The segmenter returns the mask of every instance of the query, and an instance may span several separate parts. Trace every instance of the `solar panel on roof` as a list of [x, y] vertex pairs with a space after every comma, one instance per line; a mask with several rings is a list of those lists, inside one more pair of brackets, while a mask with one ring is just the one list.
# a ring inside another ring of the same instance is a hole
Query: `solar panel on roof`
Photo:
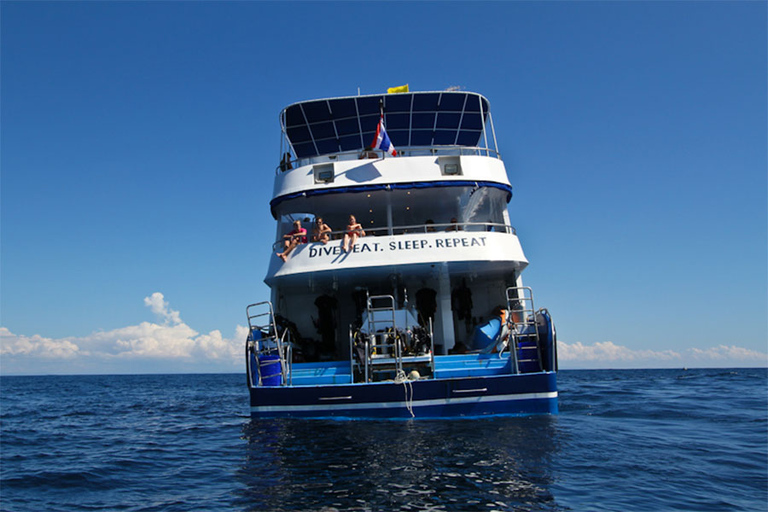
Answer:
[[303, 113], [297, 105], [296, 108], [292, 108], [286, 109], [285, 114], [286, 126], [296, 126], [301, 125], [305, 123], [305, 119]]
[[312, 134], [315, 140], [336, 137], [336, 133], [334, 123], [329, 121], [311, 125]]
[[469, 113], [465, 113], [461, 121], [461, 130], [482, 130], [482, 122], [479, 113], [473, 114]]
[[353, 151], [359, 149], [361, 146], [361, 138], [359, 134], [345, 137], [340, 137], [339, 140], [341, 151]]
[[293, 144], [294, 152], [300, 157], [304, 157], [311, 156], [317, 154], [315, 150], [314, 144], [310, 143], [304, 143], [300, 144]]
[[412, 127], [415, 129], [429, 128], [430, 129], [434, 128], [435, 112], [419, 112], [417, 113], [413, 113], [412, 118]]
[[387, 129], [387, 132], [393, 145], [397, 148], [398, 147], [404, 147], [409, 146], [409, 130], [391, 130]]
[[354, 98], [346, 98], [344, 99], [330, 100], [330, 106], [335, 118], [339, 118], [356, 117], [357, 112]]
[[385, 124], [392, 142], [396, 147], [446, 145], [477, 146], [489, 111], [487, 99], [474, 93], [451, 91], [446, 92], [406, 93], [388, 95], [348, 97], [301, 102], [287, 107], [284, 112], [285, 132], [296, 154], [300, 158], [346, 151], [361, 150], [371, 143], [380, 115], [380, 101], [384, 104]]
[[380, 110], [379, 107], [379, 102], [382, 97], [368, 97], [365, 96], [356, 98], [358, 109], [360, 114], [374, 114], [378, 115]]
[[328, 120], [332, 118], [331, 112], [329, 110], [327, 101], [317, 101], [304, 105], [304, 109], [306, 117], [313, 122]]
[[312, 140], [311, 139], [310, 131], [306, 125], [297, 125], [287, 129], [287, 134], [293, 143], [298, 143], [308, 141]]
[[411, 145], [418, 146], [427, 146], [432, 145], [433, 133], [431, 130], [413, 130], [411, 133]]
[[440, 97], [440, 102], [439, 109], [442, 111], [462, 111], [464, 106], [466, 95], [461, 93], [445, 93]]
[[472, 146], [476, 145], [481, 134], [480, 132], [458, 131], [458, 137], [456, 143], [461, 146]]
[[464, 107], [464, 112], [471, 112], [480, 113], [480, 101], [476, 98], [468, 97]]
[[452, 145], [455, 143], [456, 135], [456, 130], [436, 130], [434, 137], [434, 145]]
[[326, 154], [335, 153], [339, 151], [339, 145], [337, 139], [330, 139], [326, 140], [322, 140], [316, 141], [317, 148], [320, 154]]
[[391, 113], [387, 112], [385, 125], [388, 132], [398, 129], [408, 129], [410, 126], [410, 113]]
[[376, 114], [362, 115], [360, 117], [360, 123], [363, 131], [369, 131], [374, 132], [380, 118], [380, 113], [374, 113]]
[[339, 119], [336, 123], [336, 129], [339, 136], [359, 133], [359, 124], [356, 117], [349, 119]]
[[411, 105], [411, 95], [404, 95], [399, 94], [395, 95], [388, 95], [385, 99], [385, 111], [389, 113], [390, 112], [409, 112]]
[[461, 117], [461, 113], [455, 113], [439, 112], [437, 119], [437, 128], [451, 128], [455, 129], [458, 128]]
[[414, 96], [413, 101], [413, 111], [417, 111], [421, 112], [426, 111], [436, 111], [438, 108], [438, 101], [441, 95], [437, 93], [428, 93]]

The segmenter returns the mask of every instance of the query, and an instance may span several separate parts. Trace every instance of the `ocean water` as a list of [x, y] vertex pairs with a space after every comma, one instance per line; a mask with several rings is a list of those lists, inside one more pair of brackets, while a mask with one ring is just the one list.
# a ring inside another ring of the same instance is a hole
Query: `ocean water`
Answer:
[[710, 369], [700, 370], [562, 371], [559, 376], [561, 414], [553, 416], [447, 420], [390, 421], [250, 420], [245, 375], [44, 376], [0, 378], [0, 509], [4, 511], [384, 511], [566, 511], [731, 511], [768, 509], [768, 369]]

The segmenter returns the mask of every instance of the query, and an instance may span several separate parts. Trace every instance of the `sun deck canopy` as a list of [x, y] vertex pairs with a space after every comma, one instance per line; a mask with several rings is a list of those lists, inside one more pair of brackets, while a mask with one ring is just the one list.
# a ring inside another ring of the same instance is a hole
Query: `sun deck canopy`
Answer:
[[386, 131], [395, 148], [441, 146], [478, 146], [489, 115], [489, 102], [484, 96], [472, 92], [444, 91], [440, 92], [420, 92], [346, 97], [307, 101], [290, 105], [280, 114], [283, 130], [289, 141], [297, 158], [305, 158], [363, 149], [372, 143], [380, 115], [380, 102], [383, 108]]

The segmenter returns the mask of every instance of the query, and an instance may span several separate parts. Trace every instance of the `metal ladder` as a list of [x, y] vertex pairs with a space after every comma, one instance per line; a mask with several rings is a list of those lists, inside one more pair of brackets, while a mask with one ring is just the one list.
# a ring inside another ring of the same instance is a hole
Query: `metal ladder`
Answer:
[[514, 340], [511, 344], [515, 365], [515, 373], [528, 373], [542, 371], [542, 366], [540, 344], [536, 320], [536, 315], [531, 287], [510, 287], [506, 289], [507, 308], [511, 315], [508, 321], [510, 325], [510, 337]]
[[[265, 382], [272, 382], [276, 376], [280, 375], [280, 385], [290, 384], [291, 345], [288, 338], [290, 335], [288, 329], [284, 329], [281, 336], [278, 330], [273, 307], [271, 302], [265, 301], [246, 306], [246, 311], [249, 328], [249, 332], [246, 343], [248, 379], [250, 387], [265, 385]], [[267, 366], [273, 367], [276, 355], [280, 368], [279, 373], [262, 373]], [[255, 366], [256, 373], [253, 372]]]
[[[431, 318], [427, 327], [418, 327], [424, 331], [418, 336], [427, 336], [428, 346], [423, 354], [407, 354], [406, 349], [415, 343], [415, 333], [410, 331], [407, 325], [403, 325], [403, 330], [398, 330], [397, 319], [396, 298], [392, 295], [384, 295], [370, 296], [366, 295], [366, 329], [350, 327], [349, 334], [351, 381], [356, 382], [355, 375], [359, 375], [363, 382], [370, 382], [377, 375], [392, 373], [394, 378], [405, 373], [406, 366], [415, 369], [427, 369], [426, 374], [432, 376], [435, 372], [434, 349], [434, 336]], [[357, 369], [361, 374], [356, 374]]]
[[365, 380], [369, 382], [375, 367], [380, 371], [386, 371], [394, 366], [395, 373], [402, 371], [402, 341], [399, 337], [396, 322], [395, 307], [396, 303], [393, 295], [367, 296], [366, 304], [367, 316], [367, 327], [368, 335], [365, 352]]
[[[368, 331], [372, 339], [370, 357], [376, 356], [380, 358], [395, 358], [398, 370], [402, 369], [401, 363], [402, 353], [402, 344], [397, 334], [394, 295], [367, 296], [367, 317]], [[386, 326], [384, 330], [376, 327], [382, 324]], [[384, 332], [376, 332], [382, 330]]]

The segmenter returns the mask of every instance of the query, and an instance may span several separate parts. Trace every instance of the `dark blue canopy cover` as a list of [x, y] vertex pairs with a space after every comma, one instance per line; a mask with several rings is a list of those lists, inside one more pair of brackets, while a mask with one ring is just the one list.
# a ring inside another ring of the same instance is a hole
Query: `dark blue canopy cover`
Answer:
[[478, 93], [455, 91], [439, 92], [420, 92], [365, 96], [357, 96], [308, 101], [294, 104], [286, 108], [283, 113], [284, 129], [297, 157], [302, 158], [348, 151], [361, 150], [372, 143], [380, 115], [380, 101], [382, 101], [386, 131], [395, 147], [455, 145], [473, 147], [478, 145], [489, 110], [489, 101]]

